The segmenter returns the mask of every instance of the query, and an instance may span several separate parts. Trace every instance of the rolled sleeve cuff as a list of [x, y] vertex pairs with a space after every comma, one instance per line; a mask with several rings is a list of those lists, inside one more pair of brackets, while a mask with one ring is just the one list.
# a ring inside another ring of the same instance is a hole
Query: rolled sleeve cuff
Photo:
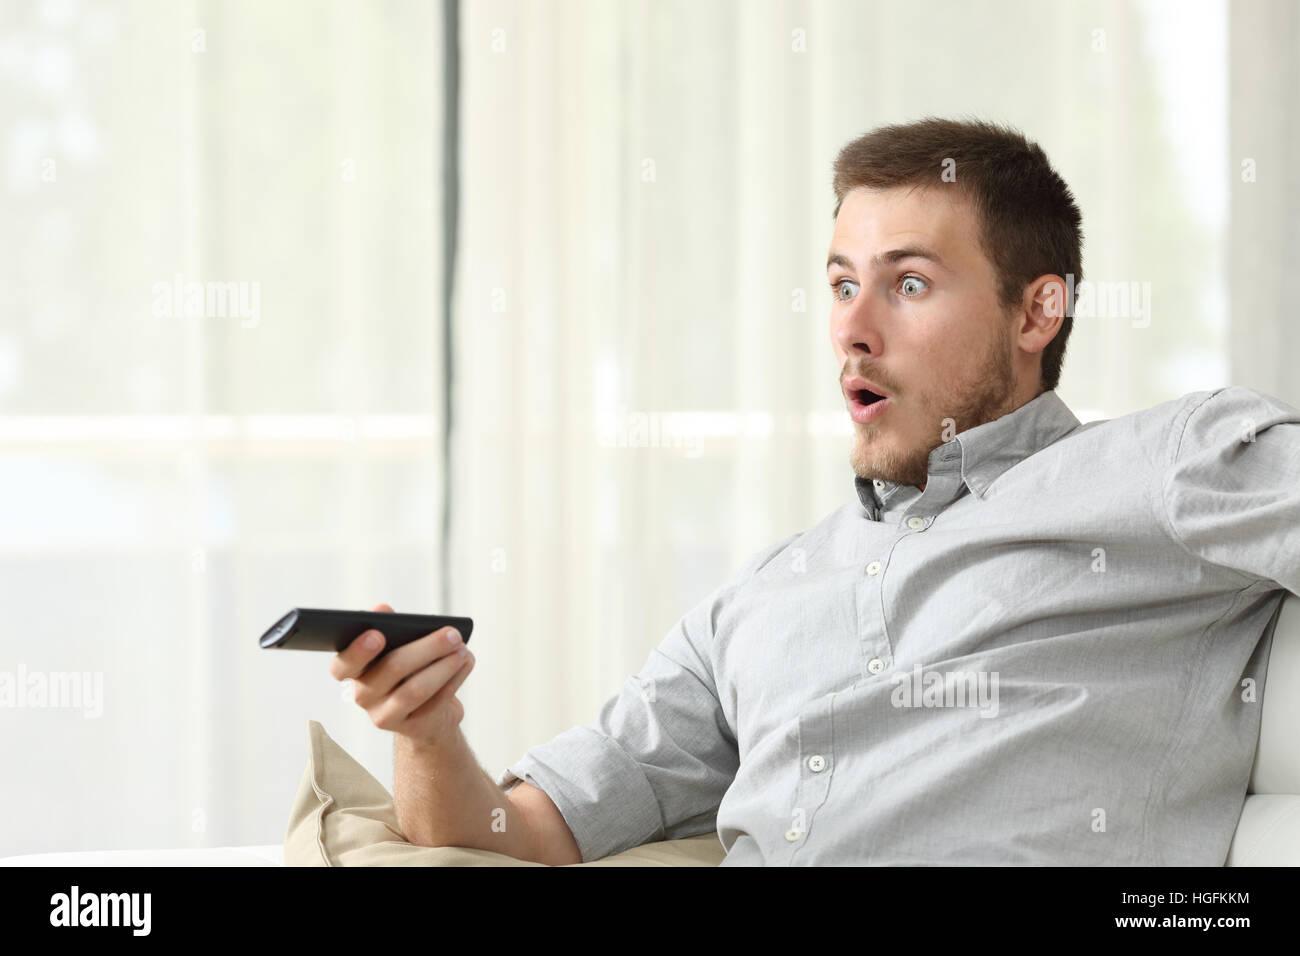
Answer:
[[522, 780], [544, 791], [560, 810], [580, 850], [584, 862], [591, 862], [656, 839], [663, 833], [662, 810], [642, 768], [613, 739], [586, 725], [567, 730], [546, 743], [532, 748], [506, 769], [497, 782], [504, 788]]

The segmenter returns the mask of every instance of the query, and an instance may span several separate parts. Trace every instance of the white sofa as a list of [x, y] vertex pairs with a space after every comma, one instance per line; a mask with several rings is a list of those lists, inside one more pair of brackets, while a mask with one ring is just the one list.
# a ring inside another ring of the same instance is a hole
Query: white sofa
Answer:
[[68, 852], [14, 856], [0, 859], [0, 867], [13, 866], [47, 866], [70, 867], [122, 866], [131, 867], [158, 866], [172, 867], [181, 866], [213, 867], [246, 866], [283, 866], [283, 845], [274, 845], [235, 847], [92, 851]]
[[1300, 729], [1300, 596], [1288, 593], [1272, 623], [1273, 639], [1264, 684], [1260, 736], [1245, 803], [1226, 862], [1226, 866], [1294, 866], [1300, 864], [1300, 747], [1295, 736]]
[[[1288, 594], [1270, 625], [1273, 637], [1264, 686], [1260, 737], [1244, 808], [1225, 864], [1229, 866], [1292, 866], [1300, 864], [1300, 749], [1293, 736], [1300, 728], [1300, 597]], [[283, 846], [275, 844], [262, 846], [179, 849], [71, 852], [17, 856], [0, 859], [0, 866], [278, 866], [283, 864]]]

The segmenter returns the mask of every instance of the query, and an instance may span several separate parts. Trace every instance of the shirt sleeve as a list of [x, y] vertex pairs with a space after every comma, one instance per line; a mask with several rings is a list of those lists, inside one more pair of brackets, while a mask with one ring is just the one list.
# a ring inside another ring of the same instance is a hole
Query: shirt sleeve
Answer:
[[737, 742], [720, 703], [713, 672], [710, 650], [717, 615], [763, 560], [781, 549], [777, 549], [752, 559], [727, 582], [688, 612], [652, 651], [640, 671], [626, 680], [620, 692], [605, 701], [593, 723], [575, 727], [534, 748], [508, 767], [497, 782], [504, 788], [523, 780], [543, 790], [558, 807], [587, 863], [648, 842], [698, 835], [713, 830], [721, 801], [740, 767]]
[[1300, 594], [1300, 410], [1268, 395], [1239, 385], [1217, 390], [1192, 407], [1181, 429], [1174, 428], [1172, 459], [1162, 491], [1166, 516], [1174, 535], [1191, 553], [1205, 560], [1233, 570], [1254, 581], [1264, 581]]

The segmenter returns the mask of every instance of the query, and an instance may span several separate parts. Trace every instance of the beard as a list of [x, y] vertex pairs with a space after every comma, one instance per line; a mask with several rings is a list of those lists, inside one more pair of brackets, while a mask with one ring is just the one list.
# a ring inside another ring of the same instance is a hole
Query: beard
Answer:
[[[1007, 326], [990, 344], [971, 378], [938, 395], [916, 397], [908, 418], [900, 417], [898, 405], [885, 411], [894, 421], [887, 423], [854, 424], [857, 438], [849, 459], [855, 474], [864, 479], [879, 479], [923, 489], [928, 477], [929, 452], [946, 441], [944, 434], [952, 436], [1010, 413], [1015, 386], [1011, 354], [1011, 330]], [[905, 434], [908, 424], [914, 428], [917, 422], [924, 423], [920, 434]], [[871, 378], [868, 370], [863, 377]]]

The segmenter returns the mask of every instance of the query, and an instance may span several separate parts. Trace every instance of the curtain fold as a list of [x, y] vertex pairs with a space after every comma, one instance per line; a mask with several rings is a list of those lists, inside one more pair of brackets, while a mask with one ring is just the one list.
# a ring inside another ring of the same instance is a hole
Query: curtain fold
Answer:
[[1233, 0], [1230, 4], [1231, 65], [1230, 80], [1230, 147], [1228, 161], [1232, 195], [1228, 271], [1232, 281], [1229, 302], [1233, 331], [1230, 350], [1233, 381], [1256, 387], [1300, 407], [1300, 378], [1294, 373], [1300, 358], [1300, 325], [1292, 285], [1300, 274], [1300, 177], [1294, 158], [1300, 154], [1300, 6], [1287, 0], [1252, 3]]

